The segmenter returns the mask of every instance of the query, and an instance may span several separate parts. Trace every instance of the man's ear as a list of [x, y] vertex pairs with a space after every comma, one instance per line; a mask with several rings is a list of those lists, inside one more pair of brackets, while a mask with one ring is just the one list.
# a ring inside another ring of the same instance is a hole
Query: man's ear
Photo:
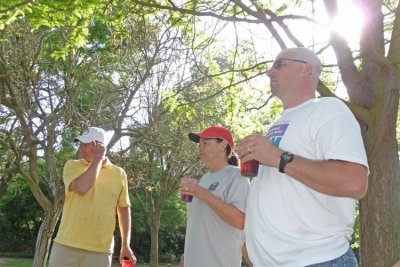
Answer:
[[308, 63], [307, 63], [305, 67], [303, 72], [303, 76], [304, 78], [309, 77], [313, 75], [313, 70], [314, 72], [312, 65]]

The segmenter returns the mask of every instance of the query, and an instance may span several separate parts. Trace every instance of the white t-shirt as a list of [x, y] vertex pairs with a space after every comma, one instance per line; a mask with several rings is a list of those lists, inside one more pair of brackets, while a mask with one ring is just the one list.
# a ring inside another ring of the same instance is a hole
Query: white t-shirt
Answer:
[[[189, 267], [241, 267], [241, 250], [244, 239], [244, 235], [243, 231], [227, 223], [210, 208], [205, 203], [194, 197], [192, 202], [188, 204], [188, 215], [185, 241], [184, 266]], [[229, 165], [218, 171], [213, 173], [208, 173], [201, 178], [199, 185], [207, 189], [226, 203], [233, 205], [244, 213], [245, 205], [250, 185], [248, 178], [240, 176], [240, 168]]]
[[[318, 192], [308, 187], [287, 175], [279, 172], [278, 169], [260, 165], [259, 175], [253, 179], [247, 204], [245, 228], [247, 249], [249, 256], [255, 267], [262, 266], [275, 267], [273, 266], [298, 267], [323, 262], [337, 258], [347, 251], [353, 230], [356, 200], [351, 198], [330, 196]], [[368, 167], [367, 159], [359, 125], [351, 112], [344, 103], [337, 99], [327, 98], [309, 100], [294, 108], [284, 110], [281, 116], [268, 132], [266, 137], [275, 145], [294, 154], [308, 159], [321, 160], [335, 159], [359, 163]]]

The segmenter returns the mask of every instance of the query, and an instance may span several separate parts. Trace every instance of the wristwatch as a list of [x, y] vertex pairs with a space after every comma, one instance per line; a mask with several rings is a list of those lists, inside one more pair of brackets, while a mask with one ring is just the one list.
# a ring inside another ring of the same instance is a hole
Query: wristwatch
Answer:
[[284, 173], [285, 173], [284, 169], [286, 165], [292, 161], [295, 155], [290, 152], [287, 151], [283, 153], [280, 158], [279, 168], [279, 172]]

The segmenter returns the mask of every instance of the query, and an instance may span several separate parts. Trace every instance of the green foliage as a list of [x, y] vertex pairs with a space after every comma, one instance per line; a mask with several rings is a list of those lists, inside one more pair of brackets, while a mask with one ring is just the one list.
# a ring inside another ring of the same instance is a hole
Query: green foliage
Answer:
[[164, 208], [163, 209], [163, 215], [161, 219], [161, 223], [160, 226], [161, 230], [165, 231], [174, 230], [178, 230], [186, 227], [186, 207], [187, 207], [186, 203], [182, 202], [179, 197], [178, 192], [170, 196], [167, 200]]
[[78, 49], [87, 45], [90, 33], [90, 29], [92, 29], [92, 37], [98, 37], [102, 34], [103, 38], [110, 34], [105, 28], [97, 28], [102, 31], [96, 33], [96, 27], [92, 27], [93, 21], [95, 25], [106, 24], [117, 30], [114, 34], [123, 36], [125, 32], [120, 30], [124, 28], [123, 23], [126, 17], [126, 9], [134, 13], [135, 9], [129, 6], [123, 1], [115, 1], [111, 3], [107, 1], [99, 0], [93, 0], [75, 1], [71, 0], [61, 1], [57, 1], [51, 0], [27, 2], [15, 0], [9, 1], [2, 1], [0, 5], [0, 30], [5, 29], [14, 23], [24, 21], [35, 30], [43, 29], [43, 28], [62, 31], [63, 36], [66, 41], [64, 45], [52, 51], [52, 55], [58, 58], [66, 59], [66, 56], [71, 52], [76, 53]]
[[358, 250], [360, 247], [360, 222], [359, 209], [359, 205], [357, 205], [356, 212], [356, 217], [353, 229], [354, 231], [353, 233], [351, 246], [353, 249], [354, 250]]
[[[169, 257], [160, 257], [160, 262], [169, 262], [166, 260], [173, 258], [175, 262], [183, 252], [186, 221], [186, 204], [181, 201], [175, 193], [173, 196], [169, 197], [162, 212], [163, 216], [161, 217], [159, 237], [159, 254]], [[149, 255], [151, 245], [150, 240], [151, 240], [148, 220], [144, 209], [138, 201], [138, 198], [131, 196], [132, 221], [133, 227], [131, 244], [137, 258], [142, 262], [147, 262], [150, 260]], [[119, 241], [117, 241], [115, 251], [119, 251]]]
[[32, 194], [28, 185], [20, 176], [16, 176], [11, 182], [7, 192], [0, 200], [0, 230], [1, 234], [0, 245], [0, 251], [22, 251], [32, 253], [34, 252], [36, 237], [39, 228], [43, 217], [43, 212]]

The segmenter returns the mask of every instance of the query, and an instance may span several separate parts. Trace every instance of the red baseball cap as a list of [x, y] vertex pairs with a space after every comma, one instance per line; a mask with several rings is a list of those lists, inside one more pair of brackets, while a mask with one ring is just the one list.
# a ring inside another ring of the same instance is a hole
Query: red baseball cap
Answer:
[[192, 132], [188, 134], [188, 135], [191, 140], [197, 143], [199, 143], [200, 139], [200, 137], [205, 138], [217, 138], [225, 140], [228, 142], [232, 149], [234, 148], [234, 143], [232, 135], [229, 130], [223, 127], [219, 126], [212, 126], [208, 128], [207, 128], [201, 132], [196, 132], [198, 133]]

